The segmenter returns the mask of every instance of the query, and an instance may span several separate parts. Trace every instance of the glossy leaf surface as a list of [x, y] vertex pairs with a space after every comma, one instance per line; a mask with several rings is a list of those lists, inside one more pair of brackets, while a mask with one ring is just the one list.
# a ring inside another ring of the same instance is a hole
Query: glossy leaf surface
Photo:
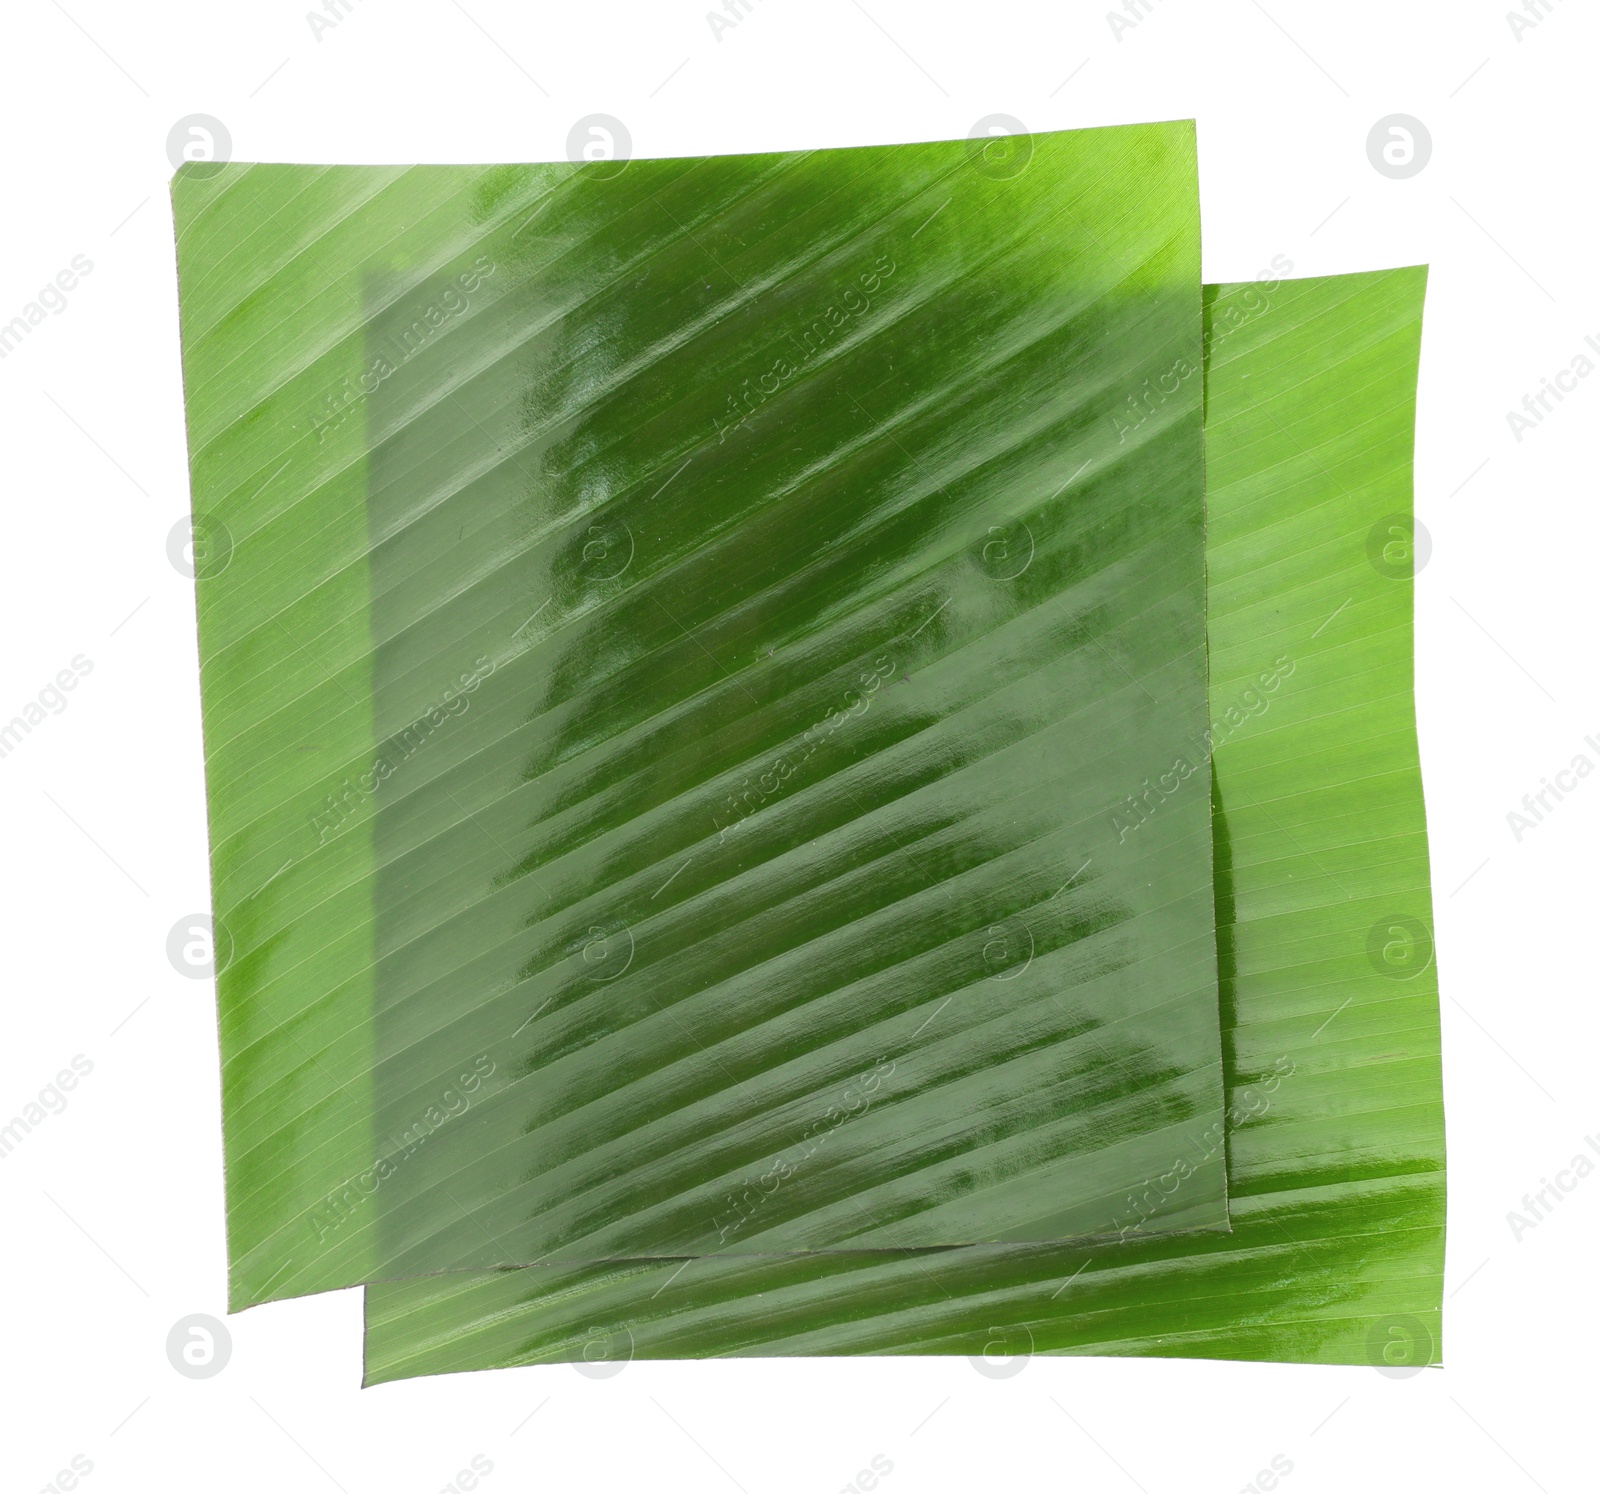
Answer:
[[1218, 921], [1229, 1096], [1226, 1137], [1233, 1232], [1080, 1249], [1026, 1246], [737, 1262], [718, 1259], [468, 1274], [367, 1288], [367, 1380], [584, 1358], [873, 1353], [1099, 1353], [1298, 1360], [1406, 1368], [1438, 1359], [1444, 1216], [1443, 1119], [1427, 849], [1412, 697], [1411, 452], [1424, 270], [1407, 270], [1207, 291], [1208, 541]]
[[1141, 1187], [1222, 1116], [1207, 778], [1197, 199], [1190, 125], [1040, 135], [999, 161], [961, 142], [838, 152], [584, 166], [383, 169], [234, 166], [184, 172], [175, 185], [197, 536], [211, 541], [198, 578], [215, 906], [233, 956], [220, 977], [233, 1305], [380, 1278], [533, 1261], [1045, 1240], [1227, 1224], [1220, 1148], [1173, 1194]]

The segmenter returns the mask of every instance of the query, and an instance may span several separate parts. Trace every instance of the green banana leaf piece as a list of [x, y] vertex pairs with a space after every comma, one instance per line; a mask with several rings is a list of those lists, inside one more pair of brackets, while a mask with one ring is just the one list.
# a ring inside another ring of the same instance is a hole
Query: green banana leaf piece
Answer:
[[[1413, 269], [1262, 285], [1207, 288], [1207, 408], [1209, 617], [1218, 921], [1229, 1094], [1225, 1137], [1233, 1230], [1081, 1249], [1025, 1246], [672, 1264], [649, 1262], [452, 1275], [366, 1288], [366, 1381], [550, 1361], [725, 1355], [1051, 1352], [1365, 1363], [1400, 1370], [1439, 1358], [1445, 1186], [1439, 1035], [1426, 838], [1412, 703], [1411, 431], [1426, 271]], [[1180, 1187], [1182, 1154], [1145, 1191]]]
[[[1226, 1228], [1222, 1069], [1207, 776], [1198, 201], [1190, 123], [981, 142], [694, 160], [491, 168], [188, 167], [174, 180], [217, 936], [232, 1306], [383, 1278], [542, 1261], [922, 1247]], [[1195, 1157], [1180, 1189], [1144, 1189], [1180, 1149]]]

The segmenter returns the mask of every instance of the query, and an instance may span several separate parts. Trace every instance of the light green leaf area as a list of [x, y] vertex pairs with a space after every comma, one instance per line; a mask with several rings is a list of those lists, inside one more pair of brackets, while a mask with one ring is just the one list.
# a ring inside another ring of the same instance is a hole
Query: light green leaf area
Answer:
[[[1405, 1368], [1439, 1357], [1445, 1182], [1437, 993], [1432, 955], [1429, 873], [1412, 695], [1411, 452], [1425, 270], [1207, 289], [1208, 568], [1218, 925], [1228, 1088], [1226, 1143], [1233, 1231], [1080, 1248], [1032, 1245], [736, 1262], [718, 1259], [452, 1275], [367, 1288], [366, 1380], [583, 1358], [1041, 1352], [1295, 1360]], [[1187, 1186], [1180, 1153], [1145, 1190], [1154, 1195]]]
[[[491, 168], [200, 167], [175, 179], [215, 905], [232, 957], [218, 977], [233, 1305], [378, 1279], [536, 1262], [901, 1248], [1226, 1228], [1222, 1074], [1208, 781], [1198, 211], [1191, 124], [1040, 135], [1000, 159], [963, 142], [770, 156]], [[1142, 1189], [1182, 1149], [1196, 1157], [1180, 1191]]]

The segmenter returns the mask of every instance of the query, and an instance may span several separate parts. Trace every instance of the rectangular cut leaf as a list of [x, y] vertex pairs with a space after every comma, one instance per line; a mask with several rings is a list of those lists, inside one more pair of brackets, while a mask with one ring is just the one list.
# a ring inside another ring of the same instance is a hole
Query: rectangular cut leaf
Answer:
[[[215, 539], [198, 581], [215, 909], [232, 957], [219, 974], [233, 1304], [370, 1280], [532, 1261], [920, 1247], [1227, 1227], [1220, 1046], [1207, 775], [1198, 213], [1192, 125], [1172, 124], [1025, 138], [1002, 160], [965, 142], [698, 160], [481, 168], [200, 167], [174, 182], [197, 535]], [[1143, 1189], [1177, 1151], [1193, 1155], [1182, 1189]]]
[[[367, 1288], [367, 1380], [584, 1358], [873, 1353], [1057, 1352], [1416, 1365], [1439, 1357], [1444, 1215], [1443, 1115], [1427, 850], [1412, 694], [1411, 453], [1424, 269], [1207, 290], [1208, 545], [1218, 920], [1229, 1095], [1226, 1135], [1233, 1231], [1093, 1247], [1021, 1246], [753, 1261], [695, 1260], [681, 1270], [647, 1261], [446, 1276]], [[1177, 1165], [1150, 1188], [1172, 1185]]]

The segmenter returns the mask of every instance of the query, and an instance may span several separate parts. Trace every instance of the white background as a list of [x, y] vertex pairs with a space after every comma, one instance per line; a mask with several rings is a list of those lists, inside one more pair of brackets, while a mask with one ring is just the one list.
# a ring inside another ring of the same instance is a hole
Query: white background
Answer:
[[[0, 595], [0, 721], [18, 712], [79, 653], [94, 669], [0, 767], [7, 1023], [0, 1063], [0, 1121], [82, 1053], [94, 1072], [0, 1164], [0, 1485], [32, 1494], [81, 1454], [89, 1493], [181, 1487], [437, 1494], [479, 1453], [495, 1466], [481, 1487], [840, 1491], [878, 1453], [894, 1464], [881, 1490], [965, 1490], [1014, 1482], [1076, 1490], [1239, 1491], [1280, 1455], [1289, 1494], [1368, 1487], [1593, 1489], [1596, 1179], [1517, 1241], [1505, 1216], [1599, 1132], [1594, 905], [1600, 778], [1590, 779], [1518, 843], [1506, 815], [1599, 732], [1594, 441], [1600, 377], [1585, 382], [1519, 443], [1505, 414], [1600, 335], [1596, 274], [1594, 12], [1566, 0], [1518, 37], [1499, 2], [1160, 0], [1118, 39], [1099, 4], [761, 0], [718, 40], [700, 0], [537, 6], [493, 0], [360, 0], [318, 41], [300, 0], [197, 6], [141, 0], [14, 0], [5, 8], [0, 324], [81, 253], [94, 269], [0, 367], [6, 576]], [[168, 1366], [165, 1337], [182, 1315], [224, 1312], [225, 1261], [216, 1040], [210, 983], [177, 975], [164, 953], [168, 929], [209, 901], [192, 587], [167, 561], [167, 535], [188, 506], [165, 138], [176, 119], [200, 111], [225, 121], [238, 159], [314, 162], [559, 160], [572, 122], [595, 111], [624, 119], [638, 155], [676, 155], [962, 137], [981, 116], [1003, 111], [1035, 130], [1197, 117], [1207, 279], [1249, 278], [1283, 253], [1297, 276], [1431, 262], [1417, 441], [1417, 507], [1434, 547], [1418, 583], [1418, 698], [1434, 870], [1451, 1166], [1444, 1368], [1396, 1382], [1368, 1369], [1138, 1360], [1035, 1360], [1010, 1380], [983, 1379], [961, 1358], [635, 1364], [603, 1381], [563, 1366], [421, 1380], [359, 1392], [361, 1316], [357, 1291], [259, 1308], [231, 1320], [233, 1358], [217, 1378], [190, 1381]], [[1395, 111], [1423, 119], [1435, 147], [1425, 171], [1395, 182], [1368, 164], [1368, 129]]]

